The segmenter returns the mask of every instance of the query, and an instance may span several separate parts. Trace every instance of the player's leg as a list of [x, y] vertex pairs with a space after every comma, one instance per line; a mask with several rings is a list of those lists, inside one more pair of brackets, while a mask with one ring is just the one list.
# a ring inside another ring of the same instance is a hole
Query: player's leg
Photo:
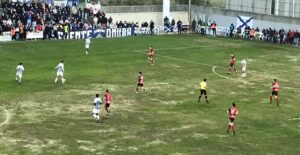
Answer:
[[206, 103], [209, 103], [208, 98], [208, 96], [206, 91], [205, 89], [204, 96], [205, 94]]
[[231, 123], [232, 125], [231, 121], [230, 121], [227, 128], [227, 132], [228, 134], [231, 128]]
[[155, 64], [154, 63], [154, 58], [152, 54], [150, 61], [151, 61], [151, 65]]
[[237, 74], [237, 71], [234, 65], [233, 66], [234, 73], [235, 71]]
[[144, 93], [148, 93], [147, 92], [144, 86], [141, 86], [141, 90], [142, 89]]
[[246, 69], [242, 69], [242, 78], [246, 78]]
[[137, 94], [139, 91], [139, 89], [140, 85], [138, 84], [137, 83], [136, 92]]
[[199, 103], [202, 96], [202, 91], [201, 89], [199, 95], [198, 99], [198, 103]]
[[279, 94], [275, 95], [275, 99], [277, 104], [277, 107], [279, 107], [279, 99], [278, 95]]
[[62, 74], [61, 78], [62, 82], [63, 85], [65, 83], [66, 79], [65, 80]]
[[232, 128], [231, 126], [234, 136], [236, 132], [235, 129], [234, 123], [232, 121]]
[[94, 114], [96, 115], [96, 123], [99, 123], [100, 121], [100, 117], [99, 113]]
[[16, 74], [16, 82], [18, 82], [18, 74]]
[[150, 64], [153, 65], [153, 57], [151, 55]]
[[228, 74], [230, 74], [232, 70], [232, 66], [231, 63], [228, 70]]
[[88, 55], [89, 50], [90, 49], [86, 47], [86, 55]]
[[234, 119], [232, 118], [231, 117], [228, 125], [227, 132], [228, 134], [231, 129], [234, 130], [233, 125]]
[[269, 98], [270, 100], [270, 104], [272, 104], [273, 92], [272, 92]]
[[60, 71], [59, 76], [61, 79], [62, 84], [64, 84], [66, 80], [64, 79], [64, 75], [62, 71], [61, 73]]
[[57, 83], [59, 76], [59, 74], [58, 71], [55, 79], [55, 83]]
[[110, 108], [109, 110], [110, 104], [106, 104], [105, 106], [106, 114], [107, 118], [109, 114], [110, 112]]
[[21, 84], [22, 74], [19, 74], [18, 76], [18, 80], [19, 86]]

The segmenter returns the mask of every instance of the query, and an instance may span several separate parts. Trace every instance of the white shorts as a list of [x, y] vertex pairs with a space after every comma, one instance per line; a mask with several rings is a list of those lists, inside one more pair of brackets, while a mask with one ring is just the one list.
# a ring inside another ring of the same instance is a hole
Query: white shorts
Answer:
[[246, 73], [246, 68], [242, 68], [242, 73]]
[[22, 78], [22, 74], [18, 74], [17, 72], [16, 77], [18, 78]]
[[63, 72], [57, 72], [57, 78], [59, 76], [63, 77]]
[[85, 48], [88, 49], [89, 49], [89, 45], [85, 45]]
[[99, 114], [100, 110], [101, 109], [93, 109], [92, 113], [95, 114]]

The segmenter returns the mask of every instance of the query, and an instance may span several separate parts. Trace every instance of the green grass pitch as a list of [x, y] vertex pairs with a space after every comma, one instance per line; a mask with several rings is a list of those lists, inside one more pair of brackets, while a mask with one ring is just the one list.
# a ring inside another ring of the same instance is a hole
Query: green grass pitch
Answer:
[[[43, 155], [62, 154], [80, 155], [87, 154], [95, 155], [100, 154], [141, 154], [158, 155], [162, 154], [181, 155], [198, 154], [221, 155], [231, 154], [264, 155], [300, 155], [300, 108], [299, 104], [300, 94], [300, 73], [299, 63], [300, 57], [299, 48], [264, 43], [218, 38], [211, 38], [195, 35], [146, 36], [112, 39], [99, 39], [92, 40], [89, 55], [85, 55], [84, 40], [15, 42], [0, 44], [0, 154], [15, 155], [24, 154], [28, 155], [37, 154]], [[101, 124], [96, 124], [91, 114], [93, 98], [96, 93], [103, 95], [106, 89], [110, 90], [113, 95], [110, 118], [105, 118], [104, 108], [101, 113], [102, 120]], [[248, 61], [247, 76], [246, 80], [241, 78], [241, 73], [226, 75], [230, 53], [234, 53], [238, 63], [243, 57]], [[236, 122], [237, 134], [234, 136], [225, 132], [228, 122], [227, 110], [232, 102], [236, 102], [239, 112]], [[268, 98], [271, 92], [271, 83], [274, 78], [279, 79], [280, 89], [280, 105], [278, 109], [275, 104], [270, 105]], [[65, 62], [65, 71], [66, 85], [54, 84], [55, 72], [54, 68], [62, 58]], [[203, 79], [207, 77], [209, 104], [205, 104], [204, 99], [197, 104], [198, 86]], [[136, 80], [139, 70], [145, 74], [145, 84], [148, 94], [135, 93]], [[25, 70], [21, 87], [15, 81], [15, 67], [19, 62], [23, 62]], [[155, 65], [150, 66], [147, 59], [147, 49], [151, 44], [156, 50]]]

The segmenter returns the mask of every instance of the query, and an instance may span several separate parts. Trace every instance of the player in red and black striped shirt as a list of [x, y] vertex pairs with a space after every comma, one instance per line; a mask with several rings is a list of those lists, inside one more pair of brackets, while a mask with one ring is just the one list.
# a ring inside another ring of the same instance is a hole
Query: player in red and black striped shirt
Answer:
[[273, 95], [277, 103], [277, 107], [279, 107], [279, 101], [278, 94], [279, 88], [279, 84], [277, 80], [278, 79], [274, 79], [274, 82], [272, 82], [272, 92], [270, 96], [270, 104], [272, 104], [272, 101]]
[[238, 72], [237, 71], [235, 67], [235, 62], [236, 60], [234, 55], [232, 54], [231, 53], [230, 62], [230, 66], [228, 70], [228, 74], [230, 74], [233, 69], [234, 72]]
[[137, 84], [136, 91], [137, 94], [139, 92], [139, 88], [140, 88], [146, 93], [147, 93], [145, 88], [144, 87], [144, 76], [142, 72], [139, 72]]

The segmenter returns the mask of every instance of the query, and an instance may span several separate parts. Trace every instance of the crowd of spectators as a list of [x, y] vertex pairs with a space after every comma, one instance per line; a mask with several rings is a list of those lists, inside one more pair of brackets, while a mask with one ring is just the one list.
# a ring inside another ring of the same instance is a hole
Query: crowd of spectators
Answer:
[[[246, 26], [243, 28], [238, 28], [240, 27], [235, 28], [234, 24], [230, 24], [228, 31], [222, 32], [218, 35], [226, 36], [224, 37], [229, 37], [242, 38], [246, 40], [257, 40], [265, 42], [275, 43], [284, 44], [288, 44], [300, 46], [300, 34], [298, 30], [286, 30], [282, 28], [278, 30], [279, 29], [271, 28], [265, 28], [261, 30], [258, 27], [254, 28], [249, 27], [251, 26]], [[206, 34], [214, 36], [213, 27], [217, 27], [216, 23], [214, 22], [211, 23], [210, 21], [206, 23], [201, 21], [198, 21], [198, 25], [199, 29], [198, 30], [201, 34], [206, 35]]]
[[37, 32], [44, 31], [45, 38], [53, 37], [57, 38], [57, 32], [60, 31], [67, 33], [71, 31], [86, 30], [94, 29], [99, 28], [105, 28], [113, 22], [112, 17], [107, 18], [104, 12], [100, 11], [95, 12], [92, 8], [85, 8], [83, 9], [74, 5], [72, 6], [65, 6], [65, 7], [49, 5], [45, 3], [34, 3], [10, 2], [6, 1], [1, 4], [2, 12], [0, 16], [0, 34], [5, 31], [10, 31], [14, 40], [17, 32], [20, 39], [24, 39], [27, 32]]

